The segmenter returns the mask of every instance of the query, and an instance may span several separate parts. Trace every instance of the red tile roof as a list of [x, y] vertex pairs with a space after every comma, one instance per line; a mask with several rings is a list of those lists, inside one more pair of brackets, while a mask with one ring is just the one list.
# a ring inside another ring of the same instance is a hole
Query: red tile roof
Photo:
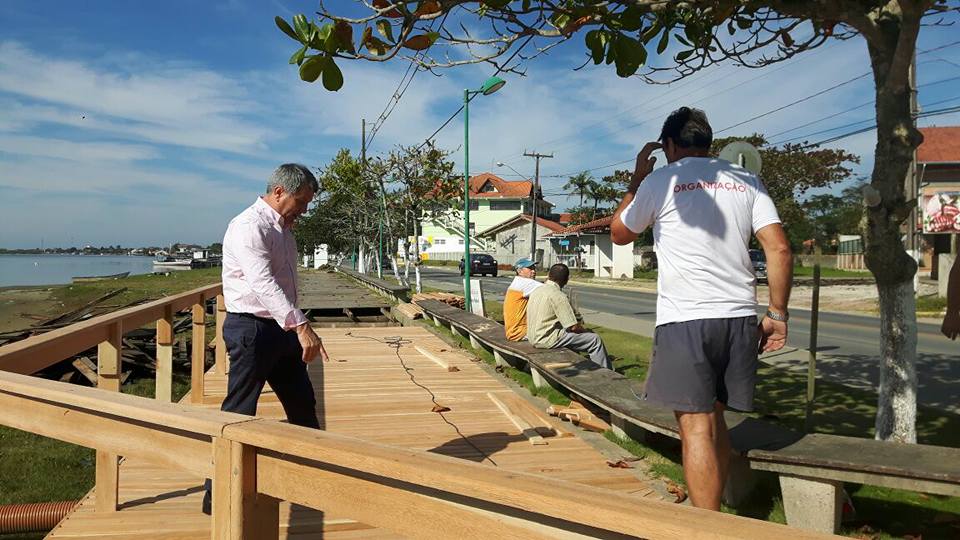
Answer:
[[586, 223], [566, 227], [558, 231], [551, 233], [552, 236], [562, 236], [581, 232], [581, 233], [604, 232], [607, 230], [612, 222], [613, 215], [609, 215], [601, 218], [596, 219]]
[[561, 224], [566, 225], [572, 222], [573, 218], [573, 213], [560, 213], [557, 221]]
[[[527, 180], [517, 181], [507, 181], [491, 173], [481, 173], [470, 178], [470, 196], [478, 198], [529, 198], [532, 188], [532, 182]], [[489, 182], [497, 191], [480, 192], [480, 190]]]
[[947, 162], [960, 163], [960, 126], [950, 126], [948, 127], [925, 127], [919, 128], [924, 137], [924, 141], [919, 147], [917, 153], [917, 161], [923, 163], [940, 163]]
[[[487, 236], [515, 227], [516, 222], [523, 221], [529, 223], [531, 220], [531, 216], [527, 214], [519, 214], [493, 226], [479, 233], [480, 236]], [[562, 224], [537, 216], [537, 224], [554, 232], [558, 231], [564, 228]]]

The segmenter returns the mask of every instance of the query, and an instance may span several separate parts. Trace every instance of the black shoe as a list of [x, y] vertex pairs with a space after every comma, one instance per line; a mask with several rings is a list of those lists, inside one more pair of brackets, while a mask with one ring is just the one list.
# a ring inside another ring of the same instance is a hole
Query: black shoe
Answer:
[[205, 491], [202, 503], [202, 512], [206, 515], [210, 516], [212, 514], [211, 505], [211, 491]]

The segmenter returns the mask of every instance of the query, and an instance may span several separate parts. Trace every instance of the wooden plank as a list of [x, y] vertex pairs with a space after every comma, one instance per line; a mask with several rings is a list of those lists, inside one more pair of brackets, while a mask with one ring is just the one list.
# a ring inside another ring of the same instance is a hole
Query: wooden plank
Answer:
[[71, 364], [94, 386], [98, 386], [98, 378], [95, 364], [87, 357], [83, 356], [76, 359]]
[[500, 393], [497, 397], [509, 406], [510, 410], [528, 422], [544, 436], [572, 437], [573, 433], [565, 429], [557, 423], [546, 419], [550, 415], [543, 414], [542, 410], [537, 408], [531, 403], [514, 393]]
[[534, 426], [523, 419], [506, 404], [498, 398], [496, 394], [488, 392], [487, 397], [496, 405], [533, 445], [543, 445], [548, 444], [539, 433]]
[[155, 387], [155, 399], [161, 402], [168, 403], [172, 401], [173, 350], [173, 312], [171, 306], [165, 306], [163, 318], [157, 320], [156, 347], [156, 360], [157, 366], [155, 374], [156, 378]]
[[808, 434], [795, 443], [777, 450], [751, 450], [747, 455], [752, 462], [773, 463], [862, 473], [871, 476], [885, 476], [948, 483], [960, 486], [960, 449], [926, 445], [908, 444], [860, 438], [821, 434]]
[[223, 375], [228, 372], [227, 357], [227, 351], [223, 336], [223, 326], [225, 321], [226, 313], [225, 300], [223, 294], [216, 295], [216, 326], [215, 349], [215, 374], [219, 375]]
[[203, 403], [204, 389], [204, 379], [206, 350], [205, 345], [205, 297], [201, 294], [199, 300], [192, 308], [192, 334], [191, 371], [191, 388], [190, 397], [192, 403], [199, 404]]
[[[121, 382], [120, 378], [123, 330], [122, 323], [118, 321], [108, 326], [108, 338], [98, 345], [97, 387], [104, 390], [119, 392]], [[96, 469], [95, 474], [96, 508], [97, 512], [112, 512], [117, 510], [118, 496], [119, 455], [98, 445], [96, 453]]]
[[388, 478], [354, 477], [336, 473], [308, 463], [298, 463], [285, 459], [278, 454], [264, 453], [257, 457], [257, 485], [263, 493], [332, 514], [345, 515], [373, 526], [380, 527], [413, 539], [459, 538], [464, 539], [484, 539], [491, 538], [525, 540], [558, 538], [555, 530], [529, 528], [519, 524], [508, 523], [504, 516], [488, 516], [428, 495], [409, 491], [391, 482]]
[[457, 372], [461, 370], [455, 366], [453, 366], [446, 360], [424, 347], [418, 345], [413, 348], [422, 355], [435, 363], [447, 372]]

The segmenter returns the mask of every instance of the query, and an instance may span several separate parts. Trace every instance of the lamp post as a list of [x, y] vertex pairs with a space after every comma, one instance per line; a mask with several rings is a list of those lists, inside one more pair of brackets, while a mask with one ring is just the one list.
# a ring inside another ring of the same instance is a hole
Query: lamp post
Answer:
[[463, 96], [464, 108], [464, 292], [465, 308], [468, 312], [472, 312], [470, 284], [470, 268], [471, 270], [469, 215], [470, 208], [469, 193], [469, 102], [476, 94], [490, 95], [503, 87], [506, 83], [503, 79], [493, 76], [486, 80], [479, 90], [464, 89]]

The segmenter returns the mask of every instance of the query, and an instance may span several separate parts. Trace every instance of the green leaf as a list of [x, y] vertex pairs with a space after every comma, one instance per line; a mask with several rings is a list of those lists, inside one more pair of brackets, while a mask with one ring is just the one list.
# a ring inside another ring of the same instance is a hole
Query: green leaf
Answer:
[[658, 44], [657, 49], [657, 54], [662, 54], [666, 49], [668, 45], [670, 33], [668, 31], [664, 31]]
[[749, 18], [743, 17], [737, 17], [736, 22], [738, 27], [743, 30], [749, 29], [753, 25], [753, 20]]
[[619, 34], [615, 34], [611, 39], [610, 45], [607, 49], [605, 64], [608, 65], [616, 61], [617, 48], [616, 44], [619, 38]]
[[304, 45], [292, 55], [289, 61], [289, 64], [301, 64], [303, 61], [308, 48], [308, 46]]
[[286, 34], [293, 39], [297, 41], [301, 41], [301, 40], [291, 26], [280, 16], [275, 16], [275, 22], [278, 28]]
[[314, 26], [314, 30], [312, 33], [309, 45], [315, 49], [319, 50], [324, 49], [326, 40], [329, 36], [332, 29], [332, 24], [329, 23], [318, 28]]
[[387, 44], [375, 37], [370, 37], [370, 39], [364, 44], [371, 53], [375, 55], [380, 56], [386, 54], [390, 50], [391, 46]]
[[522, 5], [522, 10], [525, 11], [530, 10], [531, 0], [523, 0]]
[[325, 66], [325, 57], [321, 55], [314, 55], [309, 57], [301, 64], [299, 72], [300, 77], [303, 81], [312, 83], [318, 79], [322, 72]]
[[327, 57], [326, 60], [322, 75], [322, 83], [325, 89], [329, 91], [338, 91], [343, 85], [344, 81], [342, 73], [340, 69], [336, 64], [332, 57]]
[[570, 17], [567, 13], [557, 12], [551, 19], [551, 24], [556, 28], [561, 30], [565, 28], [570, 21]]
[[693, 47], [692, 43], [689, 41], [683, 36], [679, 34], [675, 34], [674, 37], [681, 43], [689, 47]]
[[392, 26], [388, 20], [382, 19], [376, 22], [376, 26], [380, 34], [390, 43], [394, 43], [395, 41], [392, 30]]
[[499, 9], [505, 8], [509, 4], [511, 0], [483, 0], [482, 3], [487, 6]]
[[619, 35], [614, 45], [616, 49], [616, 57], [615, 59], [617, 72], [620, 77], [627, 77], [632, 75], [646, 62], [646, 51], [643, 45], [637, 40], [625, 35]]
[[631, 32], [637, 31], [642, 27], [643, 19], [643, 11], [636, 5], [631, 5], [621, 12], [619, 18], [619, 22], [622, 29]]
[[676, 56], [676, 61], [681, 62], [685, 60], [691, 56], [695, 51], [696, 50], [691, 49], [679, 52]]
[[293, 17], [294, 27], [296, 29], [296, 33], [299, 38], [299, 41], [305, 43], [309, 42], [310, 36], [310, 26], [306, 18], [303, 14], [298, 14]]
[[603, 60], [604, 52], [604, 48], [601, 42], [600, 34], [600, 30], [591, 30], [585, 34], [585, 43], [591, 53], [592, 58], [595, 64], [600, 64]]

